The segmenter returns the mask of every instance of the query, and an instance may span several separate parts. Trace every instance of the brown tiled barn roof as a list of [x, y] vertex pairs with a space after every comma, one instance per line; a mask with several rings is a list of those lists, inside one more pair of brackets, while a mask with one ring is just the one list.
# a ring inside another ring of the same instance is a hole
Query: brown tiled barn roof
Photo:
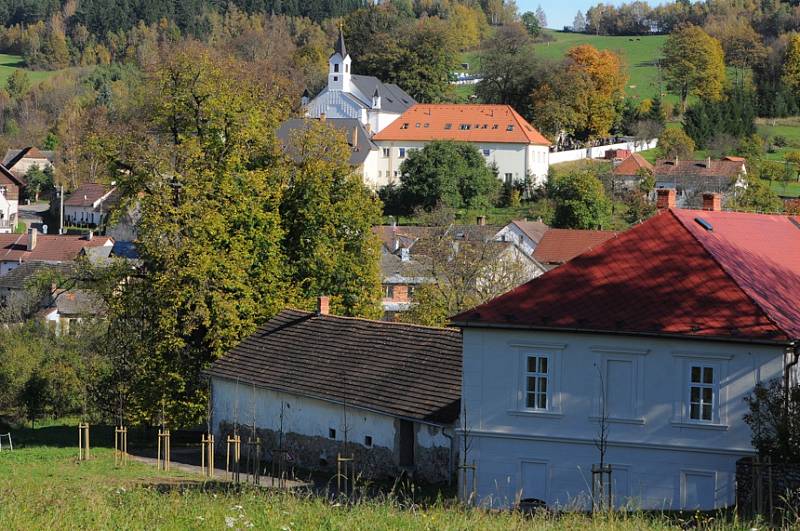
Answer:
[[457, 417], [461, 383], [461, 335], [458, 330], [433, 328], [404, 324], [318, 314], [289, 309], [282, 311], [212, 365], [208, 372], [211, 376], [235, 380], [266, 388], [348, 405], [397, 417], [443, 424], [453, 423]]

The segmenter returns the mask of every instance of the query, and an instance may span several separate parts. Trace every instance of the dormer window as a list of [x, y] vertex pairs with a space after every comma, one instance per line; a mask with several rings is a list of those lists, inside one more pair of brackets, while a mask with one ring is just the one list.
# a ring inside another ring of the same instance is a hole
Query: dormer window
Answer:
[[409, 128], [409, 123], [403, 123], [400, 128], [404, 130]]
[[495, 130], [499, 128], [498, 124], [493, 124], [492, 129]]
[[471, 128], [470, 124], [460, 124], [460, 130], [468, 130]]
[[445, 130], [450, 130], [452, 127], [452, 123], [446, 123], [444, 127]]
[[510, 132], [514, 130], [514, 126], [510, 124], [509, 124], [506, 129], [509, 133]]

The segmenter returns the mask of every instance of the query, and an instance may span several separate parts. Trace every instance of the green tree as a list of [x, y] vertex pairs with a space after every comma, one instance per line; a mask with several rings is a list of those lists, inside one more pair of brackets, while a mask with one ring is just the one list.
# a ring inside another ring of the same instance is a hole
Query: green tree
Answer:
[[350, 149], [342, 133], [323, 123], [314, 123], [291, 138], [292, 152], [297, 154], [291, 164], [280, 205], [281, 224], [284, 232], [283, 247], [292, 281], [300, 290], [300, 296], [310, 305], [316, 296], [325, 295], [331, 296], [332, 311], [338, 314], [379, 318], [381, 314], [380, 299], [379, 243], [370, 228], [380, 223], [382, 211], [380, 201], [368, 190], [349, 164]]
[[540, 36], [542, 31], [542, 27], [535, 12], [527, 11], [521, 15], [520, 19], [523, 25], [530, 36], [534, 38]]
[[695, 144], [691, 137], [686, 134], [682, 128], [668, 128], [662, 134], [658, 142], [658, 150], [661, 158], [674, 159], [687, 159], [692, 157], [695, 150]]
[[765, 383], [758, 382], [751, 394], [746, 399], [749, 411], [743, 418], [752, 431], [752, 443], [762, 457], [769, 457], [779, 463], [795, 463], [800, 461], [800, 446], [797, 442], [800, 438], [800, 385], [794, 384], [787, 389], [786, 384], [780, 377]]
[[770, 186], [762, 180], [753, 176], [749, 176], [746, 180], [746, 187], [736, 192], [733, 199], [729, 202], [729, 206], [735, 210], [754, 212], [781, 212], [783, 209], [783, 202], [777, 194], [771, 190]]
[[790, 40], [785, 53], [785, 57], [783, 65], [783, 74], [782, 79], [786, 86], [796, 91], [800, 91], [800, 34], [795, 34]]
[[469, 207], [473, 208], [488, 207], [494, 202], [500, 187], [500, 183], [493, 171], [487, 166], [484, 158], [475, 146], [467, 143], [447, 141], [434, 141], [420, 150], [411, 152], [401, 166], [401, 192], [405, 198], [407, 207], [411, 209], [418, 207], [429, 209], [441, 204], [453, 208]]
[[553, 177], [548, 183], [548, 194], [555, 204], [555, 209], [553, 222], [554, 226], [562, 228], [587, 229], [599, 229], [609, 224], [611, 215], [611, 203], [605, 193], [602, 182], [592, 173], [587, 171], [577, 171]]
[[26, 173], [26, 184], [25, 191], [28, 197], [38, 202], [40, 194], [48, 192], [52, 190], [54, 185], [53, 172], [52, 167], [49, 166], [42, 170], [36, 165], [32, 165]]
[[691, 94], [715, 101], [721, 97], [725, 76], [724, 54], [720, 43], [697, 26], [689, 25], [676, 31], [669, 36], [664, 44], [662, 65], [664, 69], [664, 76], [668, 86], [680, 99], [682, 112], [686, 110], [687, 99]]
[[7, 80], [6, 87], [10, 96], [15, 100], [25, 96], [31, 87], [31, 82], [27, 73], [21, 69], [14, 69], [14, 70]]

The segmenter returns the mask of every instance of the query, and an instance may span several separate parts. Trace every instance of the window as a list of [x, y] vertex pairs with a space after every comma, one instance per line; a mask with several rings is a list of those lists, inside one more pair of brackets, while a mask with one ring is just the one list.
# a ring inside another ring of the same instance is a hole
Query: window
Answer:
[[428, 128], [430, 124], [426, 122], [425, 124], [424, 122], [424, 128]]
[[390, 155], [390, 148], [383, 148], [383, 156], [384, 158], [388, 158]]
[[408, 298], [409, 300], [413, 299], [415, 290], [415, 286], [411, 285], [410, 284], [407, 288]]
[[372, 436], [367, 435], [367, 436], [364, 437], [364, 445], [367, 447], [372, 447], [373, 443]]
[[445, 130], [449, 130], [452, 129], [452, 123], [446, 123], [444, 127]]
[[415, 125], [416, 128], [420, 128], [421, 124], [422, 123], [417, 122]]
[[329, 428], [329, 438], [332, 439], [336, 439], [336, 430], [332, 428]]
[[338, 81], [338, 76], [334, 76], [333, 79], [334, 82]]
[[406, 149], [404, 148], [398, 148], [398, 155], [401, 159], [406, 157]]
[[506, 129], [509, 133], [510, 132], [514, 130], [514, 126], [511, 124], [509, 124]]
[[405, 129], [404, 130], [409, 128], [409, 123], [404, 123], [401, 125], [401, 129]]
[[545, 356], [532, 355], [527, 357], [526, 378], [526, 395], [525, 404], [527, 408], [546, 410], [548, 406], [548, 358]]
[[493, 124], [492, 129], [494, 130], [499, 128], [499, 125], [497, 124]]
[[468, 130], [471, 128], [470, 124], [460, 124], [460, 130]]
[[339, 71], [339, 65], [340, 64], [336, 63], [333, 65], [334, 69], [333, 71], [338, 73]]
[[484, 156], [487, 157], [489, 157], [491, 153], [491, 150], [489, 149], [483, 149], [482, 151]]
[[395, 298], [394, 297], [394, 286], [392, 285], [388, 285], [388, 284], [383, 286], [383, 297], [389, 299]]
[[346, 64], [345, 67], [345, 72], [349, 72], [349, 65]]
[[716, 387], [715, 381], [714, 368], [710, 366], [691, 364], [690, 369], [689, 394], [689, 416], [691, 420], [704, 421], [713, 421], [714, 411], [714, 399]]
[[394, 170], [393, 175], [394, 177], [398, 177], [399, 176], [399, 172], [398, 170]]

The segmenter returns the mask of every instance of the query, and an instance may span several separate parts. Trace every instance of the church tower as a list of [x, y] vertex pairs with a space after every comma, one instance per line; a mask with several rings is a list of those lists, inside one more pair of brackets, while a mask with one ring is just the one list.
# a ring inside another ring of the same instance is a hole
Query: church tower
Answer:
[[336, 91], [351, 92], [351, 58], [347, 52], [341, 27], [334, 51], [329, 60], [328, 89], [332, 91]]

